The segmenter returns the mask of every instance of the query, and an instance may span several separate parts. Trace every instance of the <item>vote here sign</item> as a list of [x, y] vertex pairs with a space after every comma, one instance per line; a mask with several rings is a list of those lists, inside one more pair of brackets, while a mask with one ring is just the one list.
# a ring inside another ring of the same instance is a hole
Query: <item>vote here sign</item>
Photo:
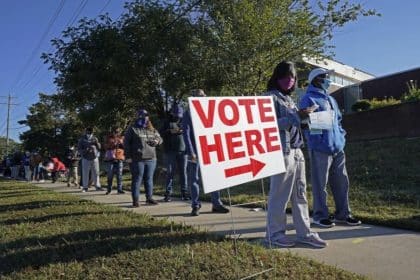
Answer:
[[274, 105], [272, 97], [266, 96], [259, 97], [189, 97], [189, 104], [197, 149], [197, 154], [200, 166], [204, 191], [206, 193], [222, 189], [254, 180], [280, 173], [285, 172], [284, 161]]

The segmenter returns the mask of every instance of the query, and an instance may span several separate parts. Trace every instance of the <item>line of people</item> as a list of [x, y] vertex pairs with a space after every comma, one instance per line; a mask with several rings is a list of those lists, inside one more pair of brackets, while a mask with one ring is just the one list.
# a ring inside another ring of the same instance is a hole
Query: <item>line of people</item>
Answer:
[[[137, 117], [131, 126], [129, 126], [123, 135], [118, 127], [113, 128], [111, 134], [106, 137], [104, 147], [105, 153], [104, 160], [107, 165], [107, 195], [111, 193], [113, 179], [116, 175], [117, 183], [117, 193], [124, 193], [122, 182], [123, 163], [127, 162], [130, 168], [131, 178], [131, 191], [133, 207], [139, 207], [140, 187], [144, 183], [146, 204], [153, 205], [159, 204], [153, 197], [153, 179], [157, 163], [156, 147], [164, 143], [167, 175], [165, 185], [165, 193], [164, 202], [172, 201], [174, 178], [178, 169], [181, 195], [181, 200], [191, 200], [191, 216], [198, 216], [201, 205], [199, 197], [200, 176], [191, 118], [189, 110], [184, 111], [181, 105], [173, 104], [169, 117], [165, 122], [160, 132], [154, 128], [147, 109], [140, 109], [137, 113]], [[99, 160], [101, 145], [98, 139], [93, 133], [93, 129], [89, 127], [85, 129], [85, 133], [79, 140], [77, 150], [81, 160], [82, 192], [87, 192], [91, 183], [96, 190], [102, 190], [99, 178]], [[228, 213], [229, 209], [224, 206], [220, 198], [220, 192], [213, 192], [211, 196], [213, 205], [212, 212], [217, 213]], [[68, 174], [71, 182], [77, 182], [77, 178], [71, 178], [73, 173], [77, 177], [77, 165], [73, 164], [75, 169]], [[204, 90], [196, 90], [192, 92], [194, 96], [205, 96]], [[76, 154], [69, 156], [70, 161], [77, 158]]]
[[32, 152], [27, 151], [23, 153], [19, 151], [15, 151], [12, 155], [6, 156], [3, 160], [0, 165], [1, 172], [4, 177], [19, 180], [24, 180], [30, 182], [45, 182], [46, 179], [50, 179], [54, 182], [57, 181], [60, 176], [65, 176], [67, 171], [64, 163], [59, 160], [58, 157], [49, 155], [45, 156], [38, 152]]
[[[270, 246], [291, 247], [298, 242], [321, 248], [327, 246], [327, 242], [319, 237], [317, 233], [311, 230], [306, 189], [305, 157], [301, 149], [306, 139], [310, 163], [313, 198], [313, 212], [312, 223], [322, 227], [333, 227], [337, 222], [352, 226], [360, 225], [361, 221], [352, 217], [349, 205], [349, 181], [345, 164], [345, 132], [341, 125], [341, 113], [335, 100], [328, 93], [330, 71], [320, 68], [310, 71], [308, 79], [309, 85], [306, 93], [300, 100], [298, 108], [291, 96], [297, 86], [297, 76], [293, 62], [283, 61], [276, 66], [267, 85], [267, 91], [264, 95], [273, 97], [284, 157], [286, 172], [271, 176], [268, 203], [266, 241]], [[120, 128], [115, 127], [107, 137], [104, 144], [105, 154], [104, 159], [107, 164], [107, 195], [111, 193], [114, 175], [117, 179], [117, 193], [124, 193], [122, 185], [122, 174], [124, 161], [129, 163], [131, 175], [131, 191], [133, 207], [139, 207], [140, 187], [143, 181], [145, 188], [146, 204], [153, 205], [159, 204], [153, 197], [153, 179], [157, 161], [156, 147], [164, 143], [167, 172], [164, 201], [169, 203], [172, 199], [175, 172], [178, 167], [181, 200], [191, 200], [191, 216], [199, 216], [201, 205], [199, 198], [200, 174], [197, 147], [195, 141], [190, 111], [175, 103], [160, 132], [154, 128], [147, 110], [140, 109], [134, 122], [122, 136]], [[92, 128], [87, 128], [84, 135], [80, 138], [77, 148], [72, 147], [66, 156], [69, 167], [68, 185], [73, 184], [78, 187], [77, 168], [81, 159], [82, 191], [88, 192], [90, 181], [96, 190], [102, 190], [99, 179], [99, 158], [101, 145]], [[332, 121], [332, 129], [313, 129], [308, 126], [309, 113], [331, 111]], [[286, 234], [286, 210], [289, 200], [292, 204], [292, 214], [298, 240], [291, 240]], [[228, 213], [229, 209], [224, 206], [220, 198], [220, 191], [211, 193], [212, 211], [216, 213]], [[327, 183], [331, 187], [336, 209], [335, 214], [330, 216], [327, 204]], [[191, 95], [197, 97], [207, 96], [202, 89], [192, 90]]]

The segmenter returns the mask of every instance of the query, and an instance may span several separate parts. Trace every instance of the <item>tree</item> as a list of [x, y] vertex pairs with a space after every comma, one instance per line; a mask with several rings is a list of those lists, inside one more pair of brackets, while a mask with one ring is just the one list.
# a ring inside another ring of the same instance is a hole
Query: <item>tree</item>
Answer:
[[[6, 137], [0, 137], [0, 154], [1, 156], [5, 156], [6, 154]], [[19, 150], [20, 148], [20, 144], [16, 142], [12, 139], [9, 139], [9, 149], [8, 147], [9, 153], [12, 152], [17, 149]]]
[[31, 151], [37, 150], [49, 154], [62, 156], [64, 154], [66, 147], [70, 144], [75, 144], [80, 136], [82, 130], [81, 123], [79, 122], [75, 112], [64, 109], [58, 99], [58, 95], [48, 95], [40, 93], [39, 96], [40, 101], [32, 105], [29, 109], [30, 114], [23, 120], [19, 121], [19, 124], [23, 124], [29, 126], [30, 129], [21, 134], [20, 138], [23, 143], [24, 149]]
[[336, 29], [361, 16], [375, 15], [376, 11], [366, 10], [359, 4], [351, 4], [347, 1], [340, 0], [318, 1], [317, 7], [311, 7], [308, 0], [242, 0], [238, 1], [224, 0], [200, 1], [188, 0], [178, 1], [139, 0], [126, 5], [127, 11], [114, 23], [107, 15], [93, 20], [83, 19], [78, 26], [69, 28], [63, 32], [63, 39], [52, 40], [56, 52], [42, 55], [44, 59], [57, 74], [55, 81], [59, 89], [57, 97], [66, 109], [78, 112], [80, 120], [86, 125], [96, 125], [103, 131], [114, 125], [124, 126], [132, 119], [138, 107], [144, 107], [162, 117], [167, 107], [161, 93], [165, 91], [166, 99], [179, 100], [192, 88], [203, 88], [212, 95], [252, 95], [263, 91], [272, 69], [280, 60], [300, 61], [303, 55], [317, 58], [331, 55], [330, 46], [326, 43]]

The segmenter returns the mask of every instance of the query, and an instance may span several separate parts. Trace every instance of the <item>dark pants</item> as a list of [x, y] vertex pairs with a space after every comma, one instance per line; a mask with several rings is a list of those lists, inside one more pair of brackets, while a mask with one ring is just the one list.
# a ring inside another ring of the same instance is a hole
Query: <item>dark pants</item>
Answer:
[[171, 151], [166, 154], [167, 160], [167, 167], [166, 190], [166, 194], [171, 195], [173, 191], [173, 183], [176, 172], [178, 168], [179, 182], [181, 189], [181, 194], [187, 194], [187, 156], [185, 152], [175, 152]]
[[[188, 164], [188, 180], [190, 188], [191, 194], [191, 204], [192, 208], [201, 207], [201, 203], [199, 199], [200, 175], [200, 170], [199, 165], [197, 162], [189, 161]], [[213, 191], [215, 192], [211, 192], [211, 201], [213, 205], [213, 206], [217, 207], [218, 206], [223, 205], [221, 200], [220, 197], [220, 191]]]
[[116, 161], [112, 161], [108, 162], [107, 177], [107, 190], [111, 192], [114, 174], [116, 175], [117, 183], [117, 189], [118, 191], [122, 191], [122, 179], [123, 165], [123, 161], [121, 160], [114, 160]]

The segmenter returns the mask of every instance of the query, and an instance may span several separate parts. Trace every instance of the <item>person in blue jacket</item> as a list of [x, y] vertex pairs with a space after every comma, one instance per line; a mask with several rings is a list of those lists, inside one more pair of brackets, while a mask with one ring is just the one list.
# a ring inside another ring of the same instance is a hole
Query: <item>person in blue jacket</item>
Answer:
[[[358, 225], [362, 222], [352, 217], [349, 205], [349, 181], [345, 163], [345, 131], [341, 125], [342, 116], [337, 103], [333, 97], [328, 94], [328, 89], [330, 85], [329, 75], [331, 71], [321, 68], [316, 68], [309, 73], [308, 81], [309, 85], [306, 93], [301, 99], [299, 105], [300, 109], [316, 108], [315, 113], [325, 111], [331, 112], [332, 126], [330, 129], [314, 129], [310, 127], [304, 130], [307, 141], [310, 159], [312, 188], [313, 196], [313, 223], [322, 227], [332, 227], [337, 223], [345, 223], [349, 225]], [[336, 209], [334, 216], [329, 215], [327, 203], [327, 193], [326, 186], [328, 182], [330, 186], [335, 203]]]
[[[186, 151], [189, 158], [187, 167], [188, 177], [188, 182], [190, 189], [191, 201], [191, 205], [192, 209], [191, 216], [199, 216], [199, 211], [201, 207], [201, 204], [199, 200], [200, 172], [198, 160], [198, 152], [196, 146], [190, 111], [186, 110], [183, 117], [182, 121], [183, 133], [184, 140], [186, 147]], [[220, 192], [218, 191], [211, 192], [212, 212], [217, 213], [229, 213], [229, 209], [223, 206], [223, 204], [220, 198]], [[191, 95], [195, 97], [205, 97], [206, 95], [202, 89], [196, 89], [191, 91]]]

